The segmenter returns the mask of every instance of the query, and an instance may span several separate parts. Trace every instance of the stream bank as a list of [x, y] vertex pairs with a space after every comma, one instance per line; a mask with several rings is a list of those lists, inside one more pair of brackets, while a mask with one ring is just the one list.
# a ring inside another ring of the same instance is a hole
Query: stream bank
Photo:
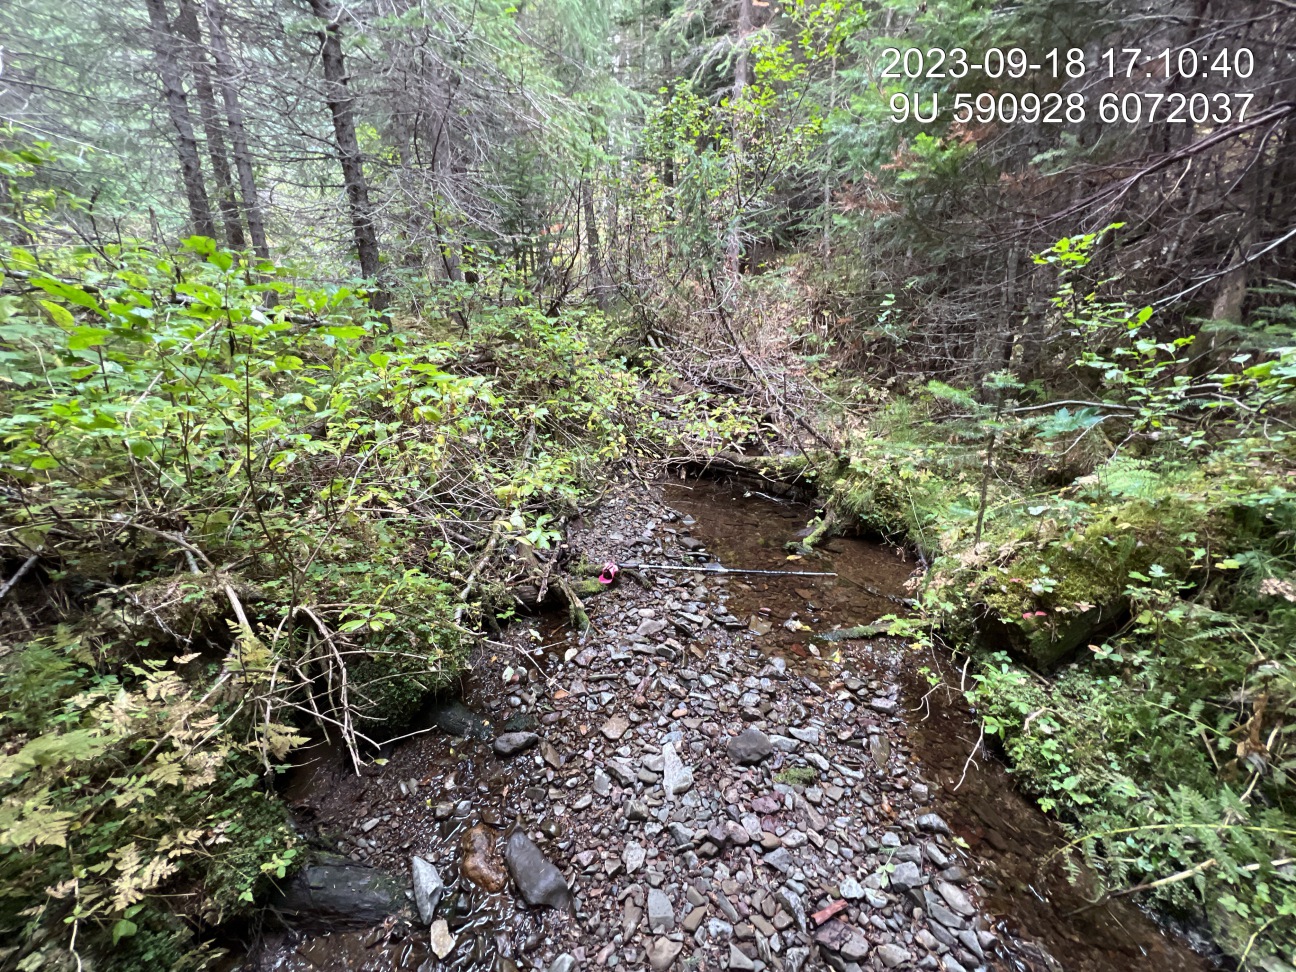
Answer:
[[[321, 746], [296, 773], [286, 792], [304, 832], [354, 861], [405, 876], [415, 855], [431, 863], [447, 886], [436, 916], [446, 921], [438, 962], [425, 925], [410, 913], [361, 930], [272, 933], [247, 967], [290, 970], [594, 968], [872, 969], [918, 968], [956, 972], [985, 967], [1108, 972], [1134, 967], [1203, 971], [1209, 965], [1126, 903], [1093, 908], [1063, 879], [1060, 864], [1041, 867], [1061, 835], [1014, 791], [1001, 766], [984, 758], [964, 767], [978, 736], [954, 694], [928, 688], [919, 670], [923, 662], [893, 638], [818, 638], [901, 611], [912, 565], [898, 549], [837, 537], [807, 559], [789, 561], [782, 545], [803, 530], [807, 509], [704, 479], [654, 489], [627, 487], [574, 527], [570, 542], [590, 560], [830, 571], [837, 577], [781, 577], [650, 570], [587, 602], [592, 627], [581, 636], [550, 623], [513, 625], [503, 641], [485, 644], [462, 691], [465, 704], [500, 732], [536, 733], [517, 754], [501, 759], [488, 739], [456, 738], [436, 729], [395, 746], [356, 776], [341, 753]], [[575, 895], [573, 912], [529, 909], [517, 901], [491, 848], [513, 827], [525, 832], [563, 872]]]

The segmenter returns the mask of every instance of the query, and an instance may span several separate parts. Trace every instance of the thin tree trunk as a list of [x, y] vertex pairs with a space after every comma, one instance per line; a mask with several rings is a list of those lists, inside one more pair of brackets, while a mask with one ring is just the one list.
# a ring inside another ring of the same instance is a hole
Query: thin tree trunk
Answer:
[[218, 194], [218, 204], [222, 217], [226, 241], [230, 247], [242, 250], [246, 243], [225, 142], [198, 20], [192, 0], [179, 0], [179, 13], [175, 22], [175, 30], [187, 43], [187, 61], [193, 76], [201, 120]]
[[[325, 82], [325, 99], [332, 115], [337, 146], [350, 208], [356, 247], [362, 275], [377, 281], [380, 274], [380, 252], [376, 228], [357, 138], [339, 26], [331, 0], [307, 0], [313, 12], [325, 25], [320, 31], [321, 43], [321, 59]], [[373, 294], [371, 303], [380, 310], [386, 305], [386, 296], [380, 285]]]
[[177, 153], [190, 214], [191, 228], [197, 234], [215, 238], [216, 234], [204, 182], [198, 147], [181, 79], [176, 52], [175, 36], [171, 31], [164, 0], [144, 0], [150, 17], [151, 37], [169, 116], [177, 136]]
[[607, 284], [602, 263], [601, 246], [594, 197], [592, 173], [587, 173], [587, 177], [583, 180], [581, 188], [582, 206], [584, 215], [586, 244], [588, 255], [588, 262], [593, 283], [593, 288], [596, 302], [600, 309], [605, 309], [607, 302]]
[[[742, 135], [739, 127], [734, 128], [730, 163], [733, 187], [734, 207], [726, 243], [725, 262], [726, 270], [731, 281], [736, 281], [740, 273], [741, 249], [741, 201], [740, 182], [743, 152]], [[746, 39], [753, 29], [753, 15], [752, 0], [738, 0], [738, 17], [736, 31], [736, 43], [738, 51], [735, 61], [734, 78], [731, 103], [736, 106], [740, 103], [748, 83], [749, 61]]]
[[236, 75], [224, 29], [223, 13], [218, 0], [205, 0], [204, 9], [211, 39], [211, 46], [229, 130], [242, 201], [254, 252], [261, 259], [269, 259], [269, 251], [246, 132], [243, 113], [235, 81]]

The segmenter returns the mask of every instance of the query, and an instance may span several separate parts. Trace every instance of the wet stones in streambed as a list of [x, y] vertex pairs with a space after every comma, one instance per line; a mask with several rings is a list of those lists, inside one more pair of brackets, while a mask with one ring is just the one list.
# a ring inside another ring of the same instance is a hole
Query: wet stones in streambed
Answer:
[[494, 734], [489, 720], [469, 709], [460, 700], [435, 700], [427, 711], [431, 722], [444, 732], [459, 737], [483, 740], [490, 740]]
[[462, 855], [459, 868], [465, 878], [490, 893], [501, 891], [507, 883], [507, 873], [500, 859], [496, 844], [498, 832], [484, 824], [478, 824], [463, 833], [461, 840]]
[[414, 900], [423, 924], [431, 924], [437, 907], [444, 891], [444, 884], [436, 867], [422, 858], [416, 856], [412, 862], [412, 869]]
[[369, 924], [406, 911], [405, 882], [386, 872], [357, 864], [345, 859], [328, 856], [306, 867], [295, 875], [280, 897], [271, 904], [272, 910], [289, 922], [308, 925]]
[[503, 758], [507, 758], [530, 749], [541, 743], [540, 737], [535, 732], [508, 732], [495, 738], [493, 745], [494, 753]]
[[432, 925], [430, 937], [430, 947], [438, 959], [444, 959], [454, 948], [457, 942], [456, 937], [450, 932], [447, 921], [439, 918]]
[[518, 830], [511, 835], [505, 847], [504, 855], [510, 872], [524, 901], [532, 907], [548, 907], [556, 909], [570, 909], [572, 902], [571, 892], [561, 872], [522, 831]]

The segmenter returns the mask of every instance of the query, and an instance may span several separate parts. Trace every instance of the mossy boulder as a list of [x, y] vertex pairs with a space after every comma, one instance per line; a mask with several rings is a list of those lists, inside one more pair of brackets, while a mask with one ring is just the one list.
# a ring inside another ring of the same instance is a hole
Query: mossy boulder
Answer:
[[1005, 619], [992, 611], [980, 621], [979, 632], [982, 642], [992, 649], [1007, 647], [1037, 670], [1048, 671], [1065, 662], [1081, 646], [1101, 640], [1118, 625], [1125, 612], [1120, 602], [1109, 606], [1096, 606], [1077, 614], [1048, 616], [1043, 611], [1016, 619]]
[[981, 643], [991, 649], [1007, 648], [1037, 670], [1047, 671], [1071, 658], [1078, 647], [1100, 642], [1118, 627], [1129, 611], [1128, 590], [1142, 577], [1157, 576], [1170, 590], [1193, 585], [1202, 578], [1192, 551], [1195, 546], [1226, 545], [1226, 527], [1215, 519], [1203, 516], [1197, 504], [1171, 495], [1157, 500], [1137, 499], [1101, 509], [1073, 505], [1068, 512], [987, 538], [978, 548], [940, 558], [930, 587], [950, 617], [975, 618], [974, 627]]

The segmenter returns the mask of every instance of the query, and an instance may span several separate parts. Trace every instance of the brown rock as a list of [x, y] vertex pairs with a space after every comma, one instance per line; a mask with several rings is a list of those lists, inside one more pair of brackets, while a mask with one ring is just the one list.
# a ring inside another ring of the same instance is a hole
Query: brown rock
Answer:
[[489, 892], [499, 892], [507, 884], [508, 876], [496, 845], [496, 832], [482, 823], [464, 832], [461, 839], [462, 858], [460, 864], [461, 871], [465, 878]]
[[824, 908], [811, 916], [812, 923], [816, 925], [821, 925], [825, 922], [834, 917], [847, 908], [847, 902], [842, 899], [834, 901]]
[[607, 720], [600, 730], [605, 737], [614, 741], [619, 740], [629, 728], [629, 721], [625, 716], [617, 714]]

